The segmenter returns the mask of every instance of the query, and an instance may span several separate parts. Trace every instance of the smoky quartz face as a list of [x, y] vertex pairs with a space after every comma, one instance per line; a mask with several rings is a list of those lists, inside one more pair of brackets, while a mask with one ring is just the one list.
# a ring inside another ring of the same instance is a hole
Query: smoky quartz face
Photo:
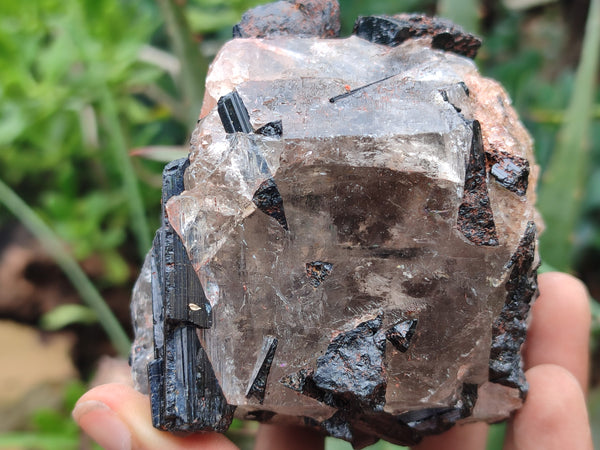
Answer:
[[[155, 425], [166, 430], [225, 430], [234, 413], [241, 418], [310, 425], [361, 447], [381, 438], [401, 444], [415, 443], [424, 435], [441, 432], [458, 422], [478, 420], [498, 421], [521, 405], [526, 391], [520, 356], [529, 305], [536, 293], [534, 184], [537, 173], [528, 136], [516, 116], [504, 91], [494, 82], [479, 76], [473, 63], [465, 57], [432, 48], [426, 37], [384, 46], [355, 36], [334, 41], [316, 38], [238, 39], [228, 43], [217, 57], [208, 76], [205, 114], [193, 134], [189, 161], [173, 162], [165, 172], [164, 222], [134, 293], [137, 334], [133, 355], [137, 384], [151, 393]], [[141, 317], [154, 307], [153, 332]]]

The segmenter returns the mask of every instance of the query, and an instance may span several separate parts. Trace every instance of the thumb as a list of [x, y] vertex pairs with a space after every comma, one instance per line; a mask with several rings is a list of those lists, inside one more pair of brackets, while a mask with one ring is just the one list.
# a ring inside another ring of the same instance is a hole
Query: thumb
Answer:
[[198, 433], [185, 437], [178, 437], [166, 432], [155, 429], [151, 422], [150, 403], [148, 397], [125, 385], [119, 384], [105, 384], [92, 389], [82, 396], [77, 403], [72, 414], [74, 419], [87, 434], [105, 449], [110, 450], [118, 450], [141, 449], [145, 450], [162, 449], [185, 449], [200, 448], [204, 450], [233, 450], [238, 448], [223, 435], [215, 433]]

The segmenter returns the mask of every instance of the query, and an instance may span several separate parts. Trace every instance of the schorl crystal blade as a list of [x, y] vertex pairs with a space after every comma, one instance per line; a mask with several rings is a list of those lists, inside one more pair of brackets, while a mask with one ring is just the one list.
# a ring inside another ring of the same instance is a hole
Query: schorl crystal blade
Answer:
[[211, 430], [224, 432], [232, 421], [235, 407], [228, 405], [197, 335], [197, 328], [210, 328], [212, 324], [211, 307], [179, 237], [171, 226], [164, 211], [164, 206], [170, 198], [184, 191], [183, 178], [185, 169], [189, 166], [189, 160], [183, 159], [168, 164], [163, 173], [163, 225], [157, 232], [152, 252], [152, 299], [154, 322], [155, 359], [147, 365], [153, 426], [164, 430], [191, 431]]
[[233, 133], [238, 132], [249, 133], [253, 132], [253, 130], [248, 112], [241, 98], [237, 92], [234, 91], [220, 98], [218, 102], [218, 111], [224, 128], [227, 133]]

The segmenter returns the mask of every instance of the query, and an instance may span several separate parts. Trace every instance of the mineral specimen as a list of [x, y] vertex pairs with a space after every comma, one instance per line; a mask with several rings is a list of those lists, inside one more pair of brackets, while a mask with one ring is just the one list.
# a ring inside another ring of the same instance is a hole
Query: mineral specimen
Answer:
[[132, 359], [138, 389], [151, 394], [154, 426], [173, 431], [226, 430], [233, 416], [269, 422], [302, 424], [350, 441], [357, 449], [381, 439], [407, 445], [466, 421], [501, 421], [522, 404], [527, 390], [519, 351], [526, 334], [528, 309], [536, 294], [535, 167], [530, 140], [500, 85], [479, 75], [471, 59], [480, 42], [445, 21], [414, 16], [359, 18], [353, 36], [341, 40], [283, 35], [229, 41], [216, 58], [207, 79], [203, 116], [192, 136], [189, 160], [174, 161], [164, 170], [163, 221], [134, 292], [133, 306], [136, 334]]

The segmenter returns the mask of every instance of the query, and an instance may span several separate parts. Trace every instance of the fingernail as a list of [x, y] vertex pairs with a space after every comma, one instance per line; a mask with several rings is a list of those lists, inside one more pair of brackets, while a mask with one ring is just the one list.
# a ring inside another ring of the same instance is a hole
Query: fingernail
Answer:
[[106, 450], [131, 450], [131, 433], [115, 412], [110, 409], [106, 404], [98, 401], [84, 401], [76, 405], [72, 413], [73, 418], [86, 433], [102, 447]]

